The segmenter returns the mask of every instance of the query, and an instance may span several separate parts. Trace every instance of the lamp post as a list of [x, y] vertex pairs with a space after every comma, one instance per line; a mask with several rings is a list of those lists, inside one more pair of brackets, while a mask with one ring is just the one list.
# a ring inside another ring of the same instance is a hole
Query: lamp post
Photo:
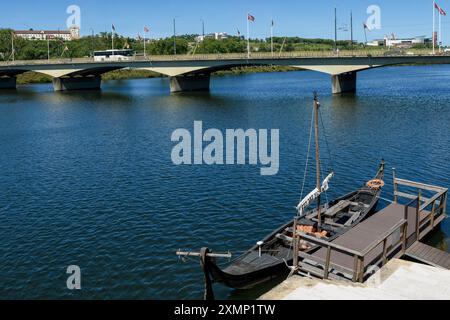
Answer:
[[337, 9], [336, 7], [334, 11], [335, 25], [335, 33], [334, 50], [336, 54], [337, 52]]
[[94, 43], [94, 30], [95, 29], [91, 28], [90, 29], [92, 35], [91, 40], [91, 52], [93, 58], [94, 56], [94, 50], [95, 52]]
[[14, 30], [11, 34], [11, 46], [12, 52], [11, 50], [12, 57], [12, 61], [15, 61], [15, 55], [14, 40], [14, 35], [15, 37]]
[[273, 59], [274, 56], [274, 48], [273, 37], [274, 21], [272, 17], [271, 20], [271, 27], [270, 31], [271, 35], [270, 33], [271, 39], [271, 55]]
[[350, 15], [350, 19], [351, 35], [351, 48], [353, 52], [354, 39], [353, 36], [353, 15], [351, 10]]
[[176, 49], [176, 17], [174, 17], [173, 20], [173, 43], [174, 55], [176, 55], [177, 54]]
[[202, 35], [204, 39], [205, 36], [205, 23], [203, 19], [201, 19], [202, 25]]

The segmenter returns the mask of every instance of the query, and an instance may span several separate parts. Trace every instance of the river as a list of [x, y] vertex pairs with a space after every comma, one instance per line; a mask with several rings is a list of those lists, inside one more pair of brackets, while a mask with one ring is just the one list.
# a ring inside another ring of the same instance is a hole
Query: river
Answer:
[[[51, 299], [202, 299], [202, 275], [197, 258], [183, 264], [174, 254], [179, 248], [198, 250], [204, 246], [220, 251], [229, 251], [238, 254], [293, 217], [300, 197], [310, 124], [313, 90], [318, 92], [322, 105], [322, 116], [336, 175], [327, 194], [332, 198], [357, 188], [374, 175], [382, 157], [387, 163], [386, 186], [383, 197], [392, 198], [392, 167], [397, 168], [398, 177], [450, 187], [450, 66], [422, 66], [418, 67], [388, 67], [359, 73], [357, 96], [332, 96], [329, 75], [311, 72], [266, 73], [212, 77], [211, 93], [168, 94], [168, 79], [143, 79], [104, 82], [102, 92], [54, 93], [50, 84], [20, 86], [17, 92], [0, 92], [0, 299]], [[175, 166], [171, 159], [171, 133], [178, 128], [193, 130], [194, 121], [203, 121], [204, 128], [231, 129], [280, 129], [279, 173], [273, 176], [261, 176], [258, 166], [218, 165]], [[261, 290], [241, 293], [216, 284], [216, 297], [222, 299], [256, 298]], [[82, 276], [82, 289], [78, 291], [67, 290], [68, 265], [80, 265]], [[444, 222], [441, 229], [429, 242], [450, 251], [450, 222]], [[305, 187], [312, 188], [315, 177], [310, 173]], [[329, 157], [324, 149], [324, 162]]]

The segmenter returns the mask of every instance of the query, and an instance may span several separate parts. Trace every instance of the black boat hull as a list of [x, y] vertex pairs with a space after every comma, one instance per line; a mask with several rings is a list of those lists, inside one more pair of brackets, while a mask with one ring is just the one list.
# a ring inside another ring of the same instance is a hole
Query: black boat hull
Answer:
[[[215, 282], [222, 283], [231, 288], [243, 290], [250, 289], [261, 284], [289, 273], [290, 269], [288, 268], [293, 262], [291, 249], [285, 256], [281, 257], [275, 262], [266, 266], [253, 268], [243, 264], [244, 259], [250, 255], [255, 256], [260, 247], [255, 246], [239, 257], [226, 268], [222, 270], [212, 259], [208, 258], [205, 262], [208, 263], [208, 270]], [[357, 190], [330, 202], [330, 204], [334, 204], [344, 199], [348, 199], [357, 194], [363, 194], [371, 198], [370, 203], [360, 217], [347, 227], [338, 229], [334, 232], [333, 236], [326, 240], [332, 241], [374, 213], [380, 197], [381, 189], [374, 192], [365, 186]], [[292, 220], [267, 236], [262, 242], [269, 243], [275, 239], [277, 235], [282, 233], [287, 228], [294, 226]], [[383, 161], [375, 178], [382, 179], [384, 175], [384, 163]], [[305, 252], [312, 252], [318, 248], [313, 246]]]

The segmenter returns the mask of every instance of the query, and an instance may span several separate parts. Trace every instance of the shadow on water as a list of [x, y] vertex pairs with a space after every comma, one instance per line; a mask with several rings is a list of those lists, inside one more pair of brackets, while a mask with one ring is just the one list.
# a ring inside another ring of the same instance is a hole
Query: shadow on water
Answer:
[[127, 104], [133, 102], [133, 99], [131, 95], [118, 92], [114, 92], [99, 90], [82, 90], [78, 91], [70, 91], [54, 92], [55, 96], [60, 99], [67, 99], [67, 101], [76, 102], [94, 101], [97, 100], [108, 103], [108, 102], [112, 102], [115, 104], [125, 103]]
[[[345, 93], [343, 94], [337, 94], [331, 95], [331, 97], [329, 100], [331, 103], [333, 107], [344, 108], [352, 107], [356, 107], [358, 104], [358, 95], [354, 93]], [[327, 97], [324, 98], [327, 99]]]
[[439, 228], [427, 237], [424, 240], [425, 243], [429, 245], [437, 248], [444, 251], [449, 252], [449, 239], [446, 238], [446, 234], [443, 232], [441, 228]]
[[110, 105], [128, 105], [133, 103], [133, 97], [132, 95], [119, 92], [115, 92], [99, 90], [60, 91], [56, 92], [52, 90], [47, 90], [46, 86], [42, 84], [38, 85], [34, 85], [24, 86], [18, 89], [7, 90], [0, 95], [0, 102], [5, 98], [7, 103], [21, 103], [25, 101], [31, 101], [35, 103], [45, 103], [53, 105], [63, 106], [69, 104], [84, 104], [97, 101], [99, 106], [106, 102], [105, 106]]

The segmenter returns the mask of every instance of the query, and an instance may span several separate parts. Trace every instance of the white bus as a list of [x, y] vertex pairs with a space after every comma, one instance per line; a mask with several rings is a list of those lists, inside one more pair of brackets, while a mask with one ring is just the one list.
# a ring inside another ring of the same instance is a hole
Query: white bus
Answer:
[[115, 50], [94, 51], [94, 61], [121, 61], [132, 60], [135, 55], [135, 54], [134, 50], [130, 49], [122, 49], [124, 50], [117, 49], [113, 49]]

